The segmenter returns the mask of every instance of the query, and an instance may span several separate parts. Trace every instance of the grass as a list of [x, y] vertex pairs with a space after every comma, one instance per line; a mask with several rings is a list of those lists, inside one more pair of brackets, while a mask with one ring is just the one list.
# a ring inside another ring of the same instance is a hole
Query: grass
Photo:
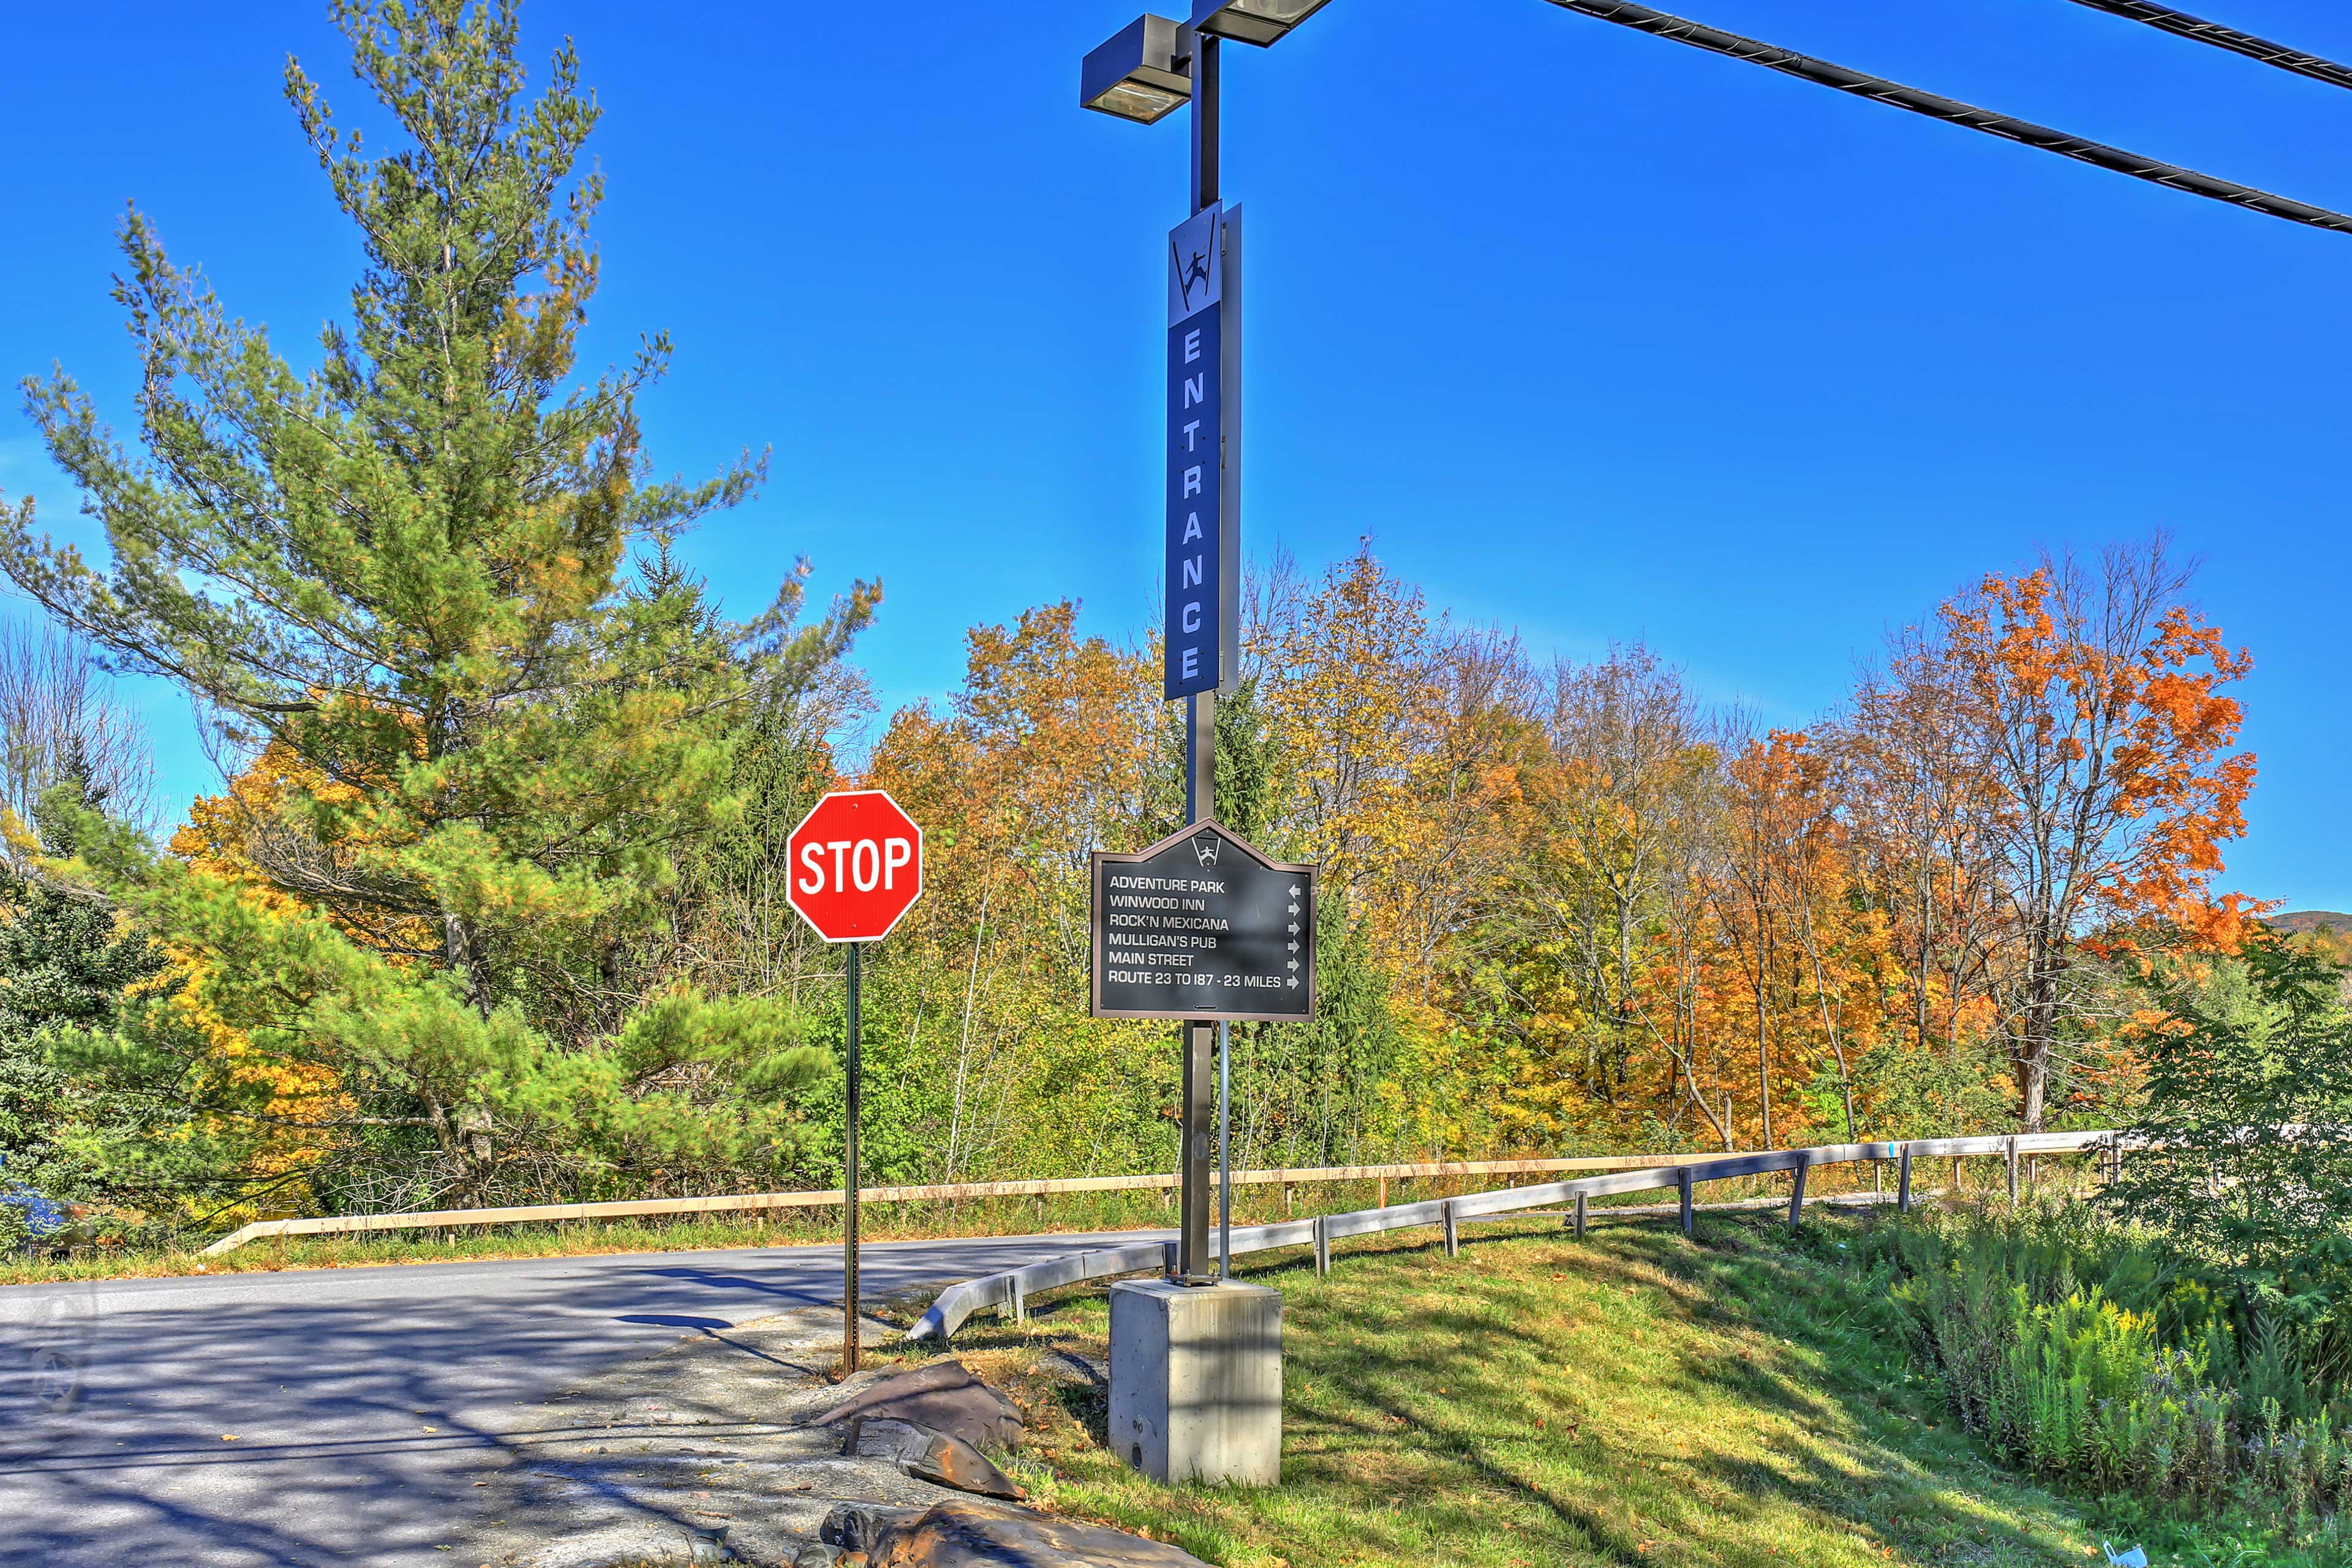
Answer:
[[1526, 1568], [1593, 1564], [1747, 1565], [2045, 1564], [2104, 1562], [2075, 1509], [2000, 1469], [1948, 1420], [1898, 1345], [1869, 1327], [1854, 1282], [1754, 1221], [1706, 1217], [1693, 1244], [1663, 1225], [1599, 1226], [1583, 1244], [1528, 1221], [1479, 1229], [1456, 1259], [1411, 1233], [1343, 1249], [1330, 1278], [1278, 1264], [1249, 1271], [1286, 1293], [1285, 1474], [1279, 1490], [1159, 1486], [1134, 1474], [1104, 1448], [1101, 1393], [1067, 1378], [1059, 1351], [1105, 1357], [1108, 1306], [1098, 1290], [1039, 1302], [1027, 1326], [976, 1321], [952, 1350], [1033, 1411], [1032, 1438], [1009, 1468], [1044, 1506], [1149, 1533], [1232, 1568], [1376, 1568], [1383, 1564]]

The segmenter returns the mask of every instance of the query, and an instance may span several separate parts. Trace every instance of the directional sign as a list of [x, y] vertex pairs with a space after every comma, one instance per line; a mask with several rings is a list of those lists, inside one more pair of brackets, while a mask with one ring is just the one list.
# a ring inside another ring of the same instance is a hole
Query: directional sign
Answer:
[[1215, 823], [1203, 821], [1137, 854], [1096, 853], [1093, 858], [1092, 1014], [1097, 1017], [1302, 1021], [1316, 1016], [1316, 867], [1272, 861]]
[[827, 942], [860, 942], [875, 940], [887, 933], [922, 892], [922, 831], [884, 790], [836, 792], [824, 796], [789, 837], [787, 850], [789, 902]]

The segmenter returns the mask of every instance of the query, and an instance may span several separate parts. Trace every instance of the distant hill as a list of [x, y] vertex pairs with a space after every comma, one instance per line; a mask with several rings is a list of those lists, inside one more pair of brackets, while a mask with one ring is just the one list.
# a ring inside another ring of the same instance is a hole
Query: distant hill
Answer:
[[2268, 924], [2291, 935], [2315, 931], [2326, 927], [2332, 927], [2338, 934], [2352, 935], [2352, 914], [2329, 911], [2310, 910], [2264, 917]]

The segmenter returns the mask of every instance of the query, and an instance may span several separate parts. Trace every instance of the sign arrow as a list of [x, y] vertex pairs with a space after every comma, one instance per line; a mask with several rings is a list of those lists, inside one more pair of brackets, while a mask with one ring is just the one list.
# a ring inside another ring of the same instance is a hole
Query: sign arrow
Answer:
[[1299, 931], [1299, 927], [1295, 921], [1288, 925], [1286, 929], [1288, 932], [1294, 935]]
[[1301, 889], [1294, 882], [1287, 890], [1287, 896], [1294, 899], [1299, 896]]
[[1298, 949], [1299, 944], [1294, 940], [1286, 944], [1287, 951], [1295, 953]]
[[1287, 961], [1287, 966], [1290, 970], [1295, 971], [1298, 968], [1298, 961], [1295, 958]]
[[1299, 911], [1299, 906], [1295, 903], [1291, 903], [1287, 909], [1287, 912], [1291, 915], [1297, 915]]
[[1295, 975], [1289, 978], [1287, 982], [1288, 986], [1292, 988], [1296, 988], [1299, 983]]

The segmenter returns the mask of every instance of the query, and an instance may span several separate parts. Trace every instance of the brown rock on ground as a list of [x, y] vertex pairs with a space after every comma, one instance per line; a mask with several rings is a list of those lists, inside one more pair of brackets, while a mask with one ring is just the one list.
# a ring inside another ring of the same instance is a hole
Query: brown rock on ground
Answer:
[[973, 1447], [1017, 1447], [1025, 1430], [1019, 1408], [959, 1362], [948, 1360], [876, 1382], [847, 1400], [813, 1419], [812, 1425], [833, 1426], [859, 1416], [903, 1421], [950, 1436]]
[[851, 1418], [842, 1449], [844, 1456], [884, 1458], [896, 1464], [903, 1475], [947, 1488], [984, 1496], [1019, 1500], [1025, 1495], [1022, 1489], [970, 1444], [950, 1435], [898, 1419], [859, 1415]]
[[852, 1536], [872, 1568], [1205, 1568], [1199, 1560], [1171, 1545], [1137, 1537], [1107, 1527], [1057, 1518], [1005, 1504], [944, 1502], [918, 1514], [871, 1512], [845, 1531], [843, 1509], [827, 1521], [829, 1537]]

